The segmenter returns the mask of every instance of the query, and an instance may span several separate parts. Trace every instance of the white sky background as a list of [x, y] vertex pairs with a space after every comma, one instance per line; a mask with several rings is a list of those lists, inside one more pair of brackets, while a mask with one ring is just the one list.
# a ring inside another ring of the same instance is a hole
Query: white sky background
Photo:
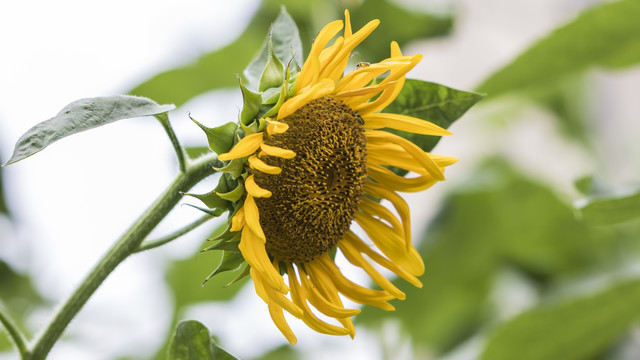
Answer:
[[[58, 1], [13, 1], [0, 4], [0, 163], [7, 161], [19, 136], [37, 123], [53, 116], [69, 102], [80, 98], [112, 95], [124, 92], [154, 74], [184, 62], [228, 42], [238, 35], [254, 13], [258, 0], [214, 1], [124, 1], [96, 2], [64, 0]], [[32, 274], [38, 288], [55, 303], [64, 300], [108, 248], [176, 175], [176, 162], [170, 145], [160, 125], [151, 118], [126, 120], [62, 140], [34, 156], [4, 169], [6, 195], [16, 221], [12, 227], [0, 219], [0, 242], [0, 257], [19, 270]], [[163, 248], [130, 258], [113, 273], [67, 330], [68, 337], [56, 345], [50, 359], [106, 359], [126, 355], [146, 358], [162, 344], [170, 319], [166, 308], [171, 306], [171, 298], [162, 281], [167, 259], [193, 256], [205, 234], [203, 230]], [[456, 29], [450, 37], [415, 44], [404, 50], [408, 53], [422, 52], [425, 57], [412, 76], [468, 90], [540, 37], [594, 1], [578, 0], [511, 1], [507, 0], [461, 0], [453, 2], [412, 0], [407, 3], [457, 7]], [[482, 143], [477, 135], [482, 124], [473, 124], [473, 113], [452, 127], [456, 136], [443, 140], [436, 151], [464, 159], [447, 174], [452, 184], [460, 183], [481, 153], [504, 148], [524, 161], [526, 170], [537, 173], [549, 166], [549, 154], [527, 151], [544, 138], [551, 154], [563, 160], [546, 179], [577, 177], [592, 166], [571, 148], [548, 137], [556, 131], [550, 116], [531, 110], [524, 115], [540, 120], [513, 126], [510, 130], [517, 140]], [[194, 318], [205, 323], [229, 351], [241, 357], [253, 356], [285, 342], [270, 321], [264, 305], [248, 286], [229, 307], [206, 305], [193, 311]], [[186, 117], [189, 110], [199, 121], [213, 125], [215, 117], [223, 122], [233, 121], [241, 104], [239, 91], [221, 91], [200, 97], [170, 114], [182, 142], [205, 145], [205, 138]], [[379, 360], [375, 337], [360, 329], [355, 340], [323, 336], [292, 324], [299, 339], [298, 347], [309, 351], [309, 359], [333, 356]], [[607, 94], [607, 103], [595, 110], [609, 115], [613, 123], [626, 126], [632, 114], [640, 112], [628, 89], [638, 89], [640, 77], [637, 71], [615, 75], [599, 74], [594, 77]], [[199, 216], [195, 210], [179, 206], [170, 223], [161, 226], [160, 232], [170, 230]], [[410, 200], [435, 203], [449, 184], [444, 184]], [[32, 316], [32, 329], [40, 329], [50, 319], [52, 308]], [[434, 212], [435, 208], [411, 207], [415, 218], [422, 218]], [[605, 138], [600, 145], [619, 157], [620, 148]], [[422, 221], [413, 224], [418, 237]]]

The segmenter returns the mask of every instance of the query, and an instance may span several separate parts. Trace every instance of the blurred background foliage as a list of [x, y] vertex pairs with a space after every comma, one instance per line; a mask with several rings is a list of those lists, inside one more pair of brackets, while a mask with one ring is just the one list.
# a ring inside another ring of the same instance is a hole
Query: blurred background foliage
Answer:
[[[416, 239], [427, 267], [421, 290], [397, 280], [397, 286], [408, 294], [405, 301], [395, 303], [395, 313], [369, 308], [356, 318], [357, 326], [380, 334], [381, 350], [392, 360], [394, 348], [385, 341], [385, 330], [390, 324], [410, 340], [415, 358], [500, 360], [505, 359], [640, 359], [638, 345], [630, 352], [640, 316], [640, 274], [638, 267], [640, 224], [640, 192], [635, 188], [621, 190], [598, 181], [598, 173], [579, 179], [560, 179], [565, 184], [576, 182], [575, 196], [571, 199], [540, 178], [500, 154], [489, 154], [454, 188], [450, 188], [437, 215], [430, 219], [421, 239]], [[591, 84], [586, 77], [593, 67], [615, 71], [637, 65], [640, 60], [640, 0], [599, 2], [539, 40], [472, 90], [489, 94], [482, 106], [509, 101], [514, 97], [541, 106], [554, 114], [561, 137], [578, 146], [584, 154], [595, 158], [589, 108], [585, 104], [585, 87]], [[215, 89], [238, 87], [234, 73], [240, 73], [254, 56], [265, 38], [265, 30], [284, 5], [298, 24], [306, 51], [321, 25], [340, 17], [345, 6], [351, 10], [354, 29], [372, 17], [382, 20], [374, 41], [365, 41], [354, 56], [374, 62], [389, 56], [388, 42], [396, 40], [402, 46], [431, 37], [445, 38], [454, 30], [457, 13], [431, 14], [403, 7], [389, 0], [335, 1], [263, 0], [249, 25], [236, 40], [189, 63], [159, 73], [130, 90], [131, 94], [150, 97], [159, 103], [173, 103], [179, 106], [197, 96]], [[212, 279], [203, 289], [183, 279], [204, 279], [218, 260], [214, 252], [199, 255], [207, 261], [194, 261], [192, 256], [168, 265], [165, 279], [173, 297], [173, 329], [191, 306], [202, 303], [231, 301], [247, 281], [220, 289], [238, 274], [227, 273]], [[27, 279], [0, 261], [1, 300], [23, 329], [26, 316], [43, 301]], [[263, 359], [305, 359], [296, 348], [281, 346], [258, 358]], [[159, 349], [154, 358], [165, 359], [172, 334], [168, 332], [165, 348]], [[9, 214], [0, 189], [0, 217]], [[4, 334], [0, 333], [0, 352], [10, 346]], [[503, 122], [491, 124], [497, 132], [509, 116], [502, 114]], [[413, 223], [426, 223], [425, 219], [414, 218]], [[466, 126], [463, 118], [457, 126]]]

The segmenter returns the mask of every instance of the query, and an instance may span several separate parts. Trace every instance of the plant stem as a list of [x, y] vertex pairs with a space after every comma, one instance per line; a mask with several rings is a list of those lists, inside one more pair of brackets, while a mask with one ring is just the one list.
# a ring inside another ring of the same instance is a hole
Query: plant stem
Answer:
[[136, 252], [140, 252], [152, 249], [159, 246], [163, 245], [171, 241], [176, 239], [214, 218], [213, 216], [209, 215], [204, 215], [204, 216], [184, 227], [175, 232], [158, 239], [154, 240], [146, 241], [140, 244], [139, 248], [134, 251]]
[[165, 130], [173, 146], [179, 161], [179, 168], [181, 173], [184, 173], [186, 170], [186, 161], [185, 157], [184, 152], [171, 125], [169, 120], [168, 113], [163, 113], [155, 115], [155, 116], [160, 122]]
[[123, 260], [136, 251], [147, 236], [168, 213], [172, 210], [182, 197], [182, 192], [187, 191], [200, 181], [214, 172], [210, 164], [216, 160], [216, 154], [206, 154], [184, 169], [159, 198], [153, 203], [107, 252], [79, 286], [62, 306], [41, 335], [34, 344], [31, 355], [30, 360], [44, 360], [67, 326], [91, 296], [108, 276]]
[[24, 337], [20, 331], [17, 326], [11, 319], [7, 313], [0, 307], [0, 323], [2, 323], [6, 329], [10, 338], [12, 339], [19, 351], [21, 359], [27, 359], [29, 355], [28, 354], [28, 349], [26, 345], [26, 341]]

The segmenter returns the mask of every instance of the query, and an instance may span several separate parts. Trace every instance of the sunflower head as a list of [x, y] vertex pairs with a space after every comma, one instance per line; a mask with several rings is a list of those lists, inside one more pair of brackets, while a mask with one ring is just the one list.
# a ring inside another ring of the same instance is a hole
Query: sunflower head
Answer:
[[[210, 208], [230, 213], [227, 229], [209, 249], [223, 250], [227, 260], [213, 274], [247, 264], [241, 276], [250, 275], [258, 295], [264, 301], [275, 324], [292, 344], [297, 341], [285, 318], [284, 311], [301, 320], [312, 329], [325, 334], [354, 336], [355, 330], [351, 318], [361, 310], [344, 308], [343, 299], [392, 311], [391, 299], [405, 299], [404, 294], [378, 271], [383, 267], [420, 288], [418, 277], [425, 271], [422, 259], [412, 244], [409, 207], [397, 192], [421, 192], [444, 178], [443, 170], [457, 159], [428, 153], [415, 144], [391, 131], [400, 131], [433, 136], [450, 135], [448, 131], [427, 121], [401, 114], [382, 112], [400, 93], [405, 83], [405, 75], [423, 58], [419, 54], [408, 56], [402, 54], [397, 43], [390, 43], [390, 57], [377, 63], [361, 63], [349, 67], [351, 51], [374, 31], [380, 21], [374, 19], [357, 31], [352, 31], [349, 12], [345, 10], [345, 19], [329, 23], [318, 34], [302, 67], [295, 51], [276, 54], [271, 37], [261, 58], [264, 67], [260, 76], [254, 76], [257, 91], [250, 90], [240, 81], [244, 102], [238, 123], [211, 129], [205, 127], [212, 149], [219, 153], [216, 169], [223, 173], [217, 187], [211, 193], [199, 196]], [[355, 283], [345, 277], [334, 260], [338, 250], [352, 265], [365, 271], [380, 288], [372, 289]], [[414, 173], [413, 177], [399, 176], [395, 168]], [[383, 200], [392, 207], [393, 211], [381, 204]]]

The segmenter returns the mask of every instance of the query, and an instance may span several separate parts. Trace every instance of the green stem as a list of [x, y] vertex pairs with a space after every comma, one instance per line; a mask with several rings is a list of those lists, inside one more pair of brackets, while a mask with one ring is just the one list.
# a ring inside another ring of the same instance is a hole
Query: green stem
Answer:
[[204, 216], [188, 225], [182, 228], [175, 232], [155, 240], [145, 241], [141, 243], [139, 248], [134, 251], [136, 252], [140, 252], [152, 249], [158, 247], [178, 238], [183, 235], [184, 235], [191, 231], [215, 217], [208, 215], [204, 215]]
[[21, 359], [27, 359], [29, 355], [28, 353], [28, 349], [26, 345], [26, 341], [24, 337], [20, 331], [17, 326], [11, 319], [7, 313], [0, 306], [0, 323], [2, 323], [6, 329], [10, 337], [18, 349]]
[[180, 173], [168, 188], [122, 236], [103, 257], [59, 310], [34, 345], [30, 360], [44, 360], [67, 326], [91, 296], [114, 269], [125, 259], [137, 250], [142, 242], [164, 217], [172, 210], [182, 197], [182, 193], [187, 191], [200, 181], [214, 172], [210, 164], [216, 160], [215, 154], [207, 154], [197, 160]]
[[172, 127], [169, 120], [168, 113], [163, 113], [155, 115], [155, 116], [160, 122], [165, 130], [173, 146], [179, 161], [179, 168], [181, 173], [184, 173], [186, 170], [186, 162], [184, 152]]

